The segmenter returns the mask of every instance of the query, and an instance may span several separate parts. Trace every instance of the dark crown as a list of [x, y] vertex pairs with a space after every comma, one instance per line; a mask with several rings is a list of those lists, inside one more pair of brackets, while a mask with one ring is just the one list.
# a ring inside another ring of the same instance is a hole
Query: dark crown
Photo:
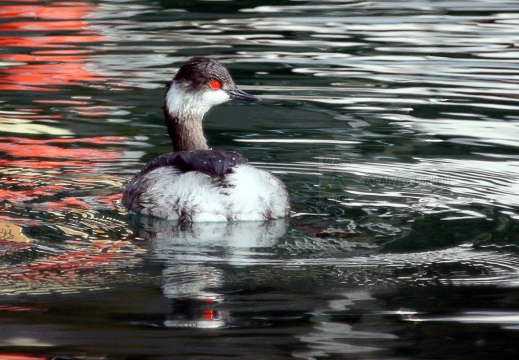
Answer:
[[220, 81], [223, 89], [233, 89], [235, 86], [233, 81], [227, 69], [220, 63], [212, 59], [205, 57], [194, 57], [182, 65], [182, 66], [178, 71], [173, 80], [174, 83], [186, 85], [195, 90], [199, 89], [213, 79]]

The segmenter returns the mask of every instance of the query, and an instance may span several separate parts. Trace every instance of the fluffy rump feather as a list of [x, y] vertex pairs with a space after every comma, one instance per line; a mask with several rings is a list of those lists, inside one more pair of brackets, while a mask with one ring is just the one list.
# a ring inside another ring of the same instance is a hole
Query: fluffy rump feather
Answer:
[[241, 164], [234, 167], [225, 174], [218, 176], [212, 176], [199, 171], [191, 171], [185, 172], [174, 166], [161, 166], [137, 175], [129, 184], [123, 196], [123, 203], [130, 211], [159, 218], [189, 222], [240, 221], [254, 221], [278, 219], [288, 216], [289, 210], [289, 201], [287, 192], [282, 182], [276, 177], [266, 171], [258, 169], [246, 164]]

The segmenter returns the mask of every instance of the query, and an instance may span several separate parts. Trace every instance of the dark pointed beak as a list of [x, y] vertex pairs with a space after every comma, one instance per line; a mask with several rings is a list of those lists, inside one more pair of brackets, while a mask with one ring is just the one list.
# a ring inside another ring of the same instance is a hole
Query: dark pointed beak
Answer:
[[256, 101], [260, 101], [261, 99], [236, 88], [236, 89], [228, 91], [227, 92], [229, 95], [231, 99], [235, 100], [248, 101], [252, 102]]

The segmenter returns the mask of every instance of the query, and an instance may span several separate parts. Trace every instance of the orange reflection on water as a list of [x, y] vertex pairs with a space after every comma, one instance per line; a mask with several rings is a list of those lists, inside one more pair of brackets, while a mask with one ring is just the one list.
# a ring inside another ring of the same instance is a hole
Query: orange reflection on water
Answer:
[[[0, 45], [6, 53], [0, 55], [0, 63], [5, 63], [0, 72], [0, 90], [23, 90], [56, 91], [58, 86], [79, 85], [85, 82], [102, 79], [100, 75], [87, 68], [88, 56], [93, 50], [83, 48], [86, 45], [103, 41], [103, 37], [91, 30], [89, 23], [85, 20], [97, 7], [92, 4], [72, 1], [68, 2], [45, 3], [39, 0], [33, 0], [30, 5], [0, 5], [0, 19], [18, 19], [0, 24], [0, 31], [4, 34], [0, 39]], [[14, 31], [28, 32], [28, 35], [15, 35]], [[55, 35], [58, 30], [64, 35]], [[12, 52], [8, 54], [8, 48], [12, 48]], [[13, 36], [9, 36], [9, 32], [13, 32]]]
[[[15, 205], [31, 202], [34, 209], [46, 211], [58, 211], [73, 208], [91, 209], [91, 205], [82, 200], [69, 195], [71, 191], [75, 192], [83, 188], [90, 188], [97, 182], [111, 182], [102, 175], [98, 175], [100, 167], [106, 166], [121, 158], [122, 153], [109, 145], [120, 144], [126, 138], [118, 136], [44, 140], [13, 137], [5, 137], [0, 139], [0, 153], [5, 154], [0, 160], [0, 166], [6, 169], [0, 172], [2, 186], [0, 190], [0, 200]], [[107, 199], [102, 196], [95, 200], [110, 205], [121, 196], [117, 193], [108, 195]], [[96, 174], [94, 178], [86, 178], [89, 173]], [[40, 204], [43, 198], [47, 200]]]
[[45, 360], [49, 358], [45, 356], [20, 355], [18, 354], [0, 353], [0, 358], [4, 360]]
[[63, 186], [53, 185], [46, 185], [40, 186], [34, 183], [35, 178], [31, 178], [31, 183], [26, 185], [27, 189], [23, 190], [18, 190], [14, 191], [10, 189], [0, 189], [0, 200], [7, 201], [13, 203], [27, 202], [28, 201], [38, 199], [42, 196], [50, 196], [60, 192], [66, 190], [67, 188]]
[[[85, 13], [91, 12], [94, 7], [92, 4], [71, 1], [67, 2], [56, 2], [53, 4], [45, 4], [40, 1], [34, 0], [30, 0], [26, 2], [33, 3], [30, 5], [4, 5], [0, 7], [0, 18], [26, 18], [28, 19], [37, 18], [41, 20], [52, 20], [75, 19], [79, 19], [83, 18]], [[19, 23], [10, 23], [14, 25]]]
[[[0, 268], [1, 291], [16, 293], [18, 287], [31, 291], [35, 288], [34, 283], [54, 289], [76, 288], [79, 279], [105, 282], [98, 269], [128, 264], [133, 245], [126, 241], [107, 242], [106, 238], [115, 239], [109, 231], [118, 226], [125, 229], [126, 223], [98, 216], [99, 209], [116, 208], [121, 186], [112, 175], [103, 173], [103, 167], [112, 165], [124, 155], [118, 147], [127, 138], [119, 136], [97, 136], [78, 138], [66, 123], [67, 113], [74, 112], [74, 121], [78, 121], [77, 113], [85, 117], [106, 117], [120, 111], [120, 107], [108, 105], [100, 106], [88, 100], [71, 98], [69, 89], [65, 89], [64, 96], [45, 94], [28, 104], [0, 109], [0, 132], [16, 136], [0, 137], [0, 222], [5, 223], [0, 229], [0, 256], [14, 254], [25, 261]], [[52, 2], [44, 0], [23, 0], [6, 4], [0, 1], [0, 87], [0, 91], [63, 91], [66, 86], [96, 86], [90, 82], [103, 83], [105, 79], [90, 63], [94, 45], [108, 40], [92, 28], [89, 19], [98, 8], [94, 3], [76, 1]], [[29, 223], [34, 228], [61, 230], [61, 236], [67, 239], [54, 254], [39, 252], [37, 241], [33, 241], [32, 235], [38, 240], [37, 232], [27, 236], [27, 242], [14, 241], [11, 229], [19, 227], [21, 236]], [[129, 235], [123, 231], [121, 239]], [[92, 287], [86, 281], [83, 286]], [[34, 253], [40, 256], [34, 260]]]
[[[84, 144], [106, 145], [115, 144], [119, 144], [125, 140], [125, 137], [117, 136], [102, 136], [100, 137], [74, 139], [58, 139], [44, 140], [13, 137], [5, 137], [0, 140], [0, 151], [9, 156], [0, 159], [0, 166], [37, 169], [48, 169], [65, 167], [70, 168], [78, 167], [83, 172], [88, 172], [89, 168], [93, 167], [93, 159], [105, 163], [121, 158], [121, 153], [117, 151], [84, 147]], [[58, 146], [66, 143], [69, 147]], [[76, 144], [80, 145], [77, 147], [71, 147]]]

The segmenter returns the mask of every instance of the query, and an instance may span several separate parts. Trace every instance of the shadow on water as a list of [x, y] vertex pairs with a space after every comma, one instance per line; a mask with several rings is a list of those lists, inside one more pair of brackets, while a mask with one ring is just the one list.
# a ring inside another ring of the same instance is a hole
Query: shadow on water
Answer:
[[[342, 2], [243, 2], [123, 1], [69, 2], [26, 0], [0, 4], [0, 92], [0, 357], [13, 359], [248, 358], [356, 359], [445, 358], [495, 359], [517, 357], [518, 303], [518, 130], [517, 3], [505, 1], [415, 2], [348, 1]], [[258, 166], [277, 173], [288, 186], [294, 213], [290, 221], [188, 225], [127, 214], [118, 201], [125, 184], [144, 162], [171, 149], [160, 113], [165, 83], [185, 59], [193, 55], [210, 55], [226, 64], [241, 88], [264, 99], [260, 104], [229, 104], [212, 110], [205, 121], [207, 135], [213, 147], [240, 151]]]

